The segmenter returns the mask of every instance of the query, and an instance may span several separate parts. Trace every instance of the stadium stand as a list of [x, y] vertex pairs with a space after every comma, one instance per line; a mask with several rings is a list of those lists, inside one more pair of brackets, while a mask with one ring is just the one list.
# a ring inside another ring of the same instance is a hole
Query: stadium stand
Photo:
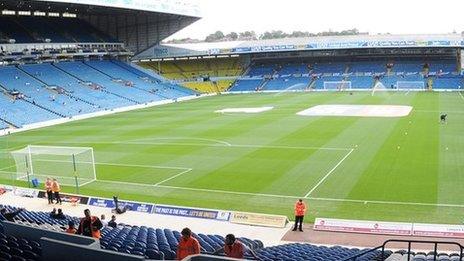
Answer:
[[24, 101], [25, 100], [62, 116], [70, 117], [82, 113], [94, 112], [94, 109], [91, 105], [87, 104], [68, 96], [60, 94], [59, 90], [48, 89], [44, 84], [14, 66], [0, 67], [0, 73], [2, 76], [0, 79], [0, 84], [9, 91], [17, 91], [25, 95]]
[[[264, 248], [257, 251], [258, 257], [262, 260], [273, 260], [296, 261], [314, 260], [317, 261], [332, 261], [341, 260], [360, 253], [366, 251], [355, 248], [349, 248], [338, 246], [329, 247], [323, 246], [316, 246], [311, 244], [292, 243]], [[377, 250], [363, 256], [355, 260], [364, 261], [370, 261], [383, 260], [381, 251]], [[392, 252], [388, 252], [386, 257]]]
[[5, 120], [9, 122], [16, 127], [21, 127], [24, 125], [50, 120], [61, 118], [61, 116], [34, 105], [31, 103], [21, 99], [14, 100], [14, 99], [5, 95], [0, 94], [0, 117]]
[[204, 59], [184, 60], [162, 61], [158, 63], [150, 62], [140, 63], [143, 67], [154, 70], [169, 79], [179, 81], [185, 86], [193, 90], [204, 93], [222, 92], [228, 89], [237, 77], [239, 76], [243, 69], [241, 65], [240, 59], [236, 57], [237, 58], [224, 58]]
[[86, 85], [81, 81], [50, 63], [43, 63], [39, 64], [26, 64], [19, 67], [41, 81], [50, 86], [56, 86], [64, 89], [66, 94], [76, 98], [95, 107], [95, 110], [107, 109], [111, 109], [123, 106], [128, 106], [134, 103], [120, 97], [113, 95], [109, 95], [97, 89], [93, 89]]
[[139, 104], [143, 103], [148, 102], [158, 101], [162, 99], [159, 96], [144, 90], [137, 89], [130, 86], [126, 86], [124, 82], [119, 82], [109, 76], [94, 68], [89, 66], [85, 63], [75, 61], [77, 62], [63, 62], [57, 63], [54, 65], [72, 75], [81, 81], [86, 82], [97, 85], [97, 87], [102, 89], [103, 92], [114, 95], [132, 102], [134, 104]]
[[4, 233], [0, 232], [0, 259], [5, 260], [32, 260], [36, 261], [41, 260], [40, 255], [41, 257], [41, 247], [39, 243], [35, 241], [24, 239], [26, 238], [19, 238], [12, 236], [5, 235]]
[[[455, 62], [448, 60], [439, 61], [435, 60], [428, 63], [423, 60], [402, 60], [390, 62], [391, 67], [387, 68], [387, 62], [382, 60], [379, 61], [324, 62], [310, 63], [289, 63], [281, 64], [277, 62], [268, 64], [256, 63], [252, 63], [248, 71], [235, 82], [230, 89], [232, 91], [255, 91], [298, 90], [313, 89], [320, 90], [324, 89], [324, 82], [338, 82], [345, 81], [350, 82], [351, 89], [370, 89], [374, 87], [377, 82], [383, 84], [385, 88], [393, 89], [397, 89], [399, 81], [406, 87], [410, 82], [412, 87], [416, 86], [416, 89], [425, 89], [428, 85], [427, 74], [431, 77], [434, 89], [452, 89], [460, 88], [463, 76], [455, 70], [456, 66]], [[430, 65], [430, 69], [426, 68]], [[400, 86], [400, 88], [408, 88]]]
[[[100, 240], [101, 248], [113, 251], [135, 255], [143, 256], [147, 258], [159, 260], [170, 260], [175, 259], [178, 242], [181, 236], [180, 232], [168, 229], [158, 229], [142, 226], [140, 227], [123, 224], [119, 224], [118, 228], [104, 227], [102, 231], [102, 237]], [[50, 213], [24, 210], [15, 217], [15, 222], [27, 226], [39, 228], [47, 230], [63, 232], [66, 225], [69, 221], [73, 221], [75, 224], [79, 224], [79, 218], [73, 217], [66, 215], [64, 219], [55, 219], [50, 217]], [[199, 233], [193, 235], [200, 243], [202, 253], [212, 253], [223, 245], [224, 237], [217, 235], [207, 235]], [[253, 240], [246, 238], [239, 238], [239, 240], [253, 250], [258, 250], [263, 248], [263, 243], [258, 240]], [[18, 209], [11, 206], [0, 206], [10, 212]], [[0, 252], [2, 245], [2, 234], [0, 234]], [[0, 222], [0, 232], [3, 232], [3, 226]], [[39, 250], [36, 254], [41, 255]]]
[[[100, 243], [102, 249], [140, 256], [154, 260], [174, 259], [179, 238], [181, 237], [180, 232], [173, 230], [123, 224], [119, 224], [117, 228], [103, 227]], [[262, 260], [282, 260], [286, 261], [295, 260], [341, 260], [348, 257], [361, 254], [369, 249], [348, 248], [339, 246], [328, 247], [309, 244], [293, 243], [264, 248], [262, 241], [245, 238], [237, 238], [255, 253]], [[15, 217], [15, 222], [22, 225], [58, 232], [62, 232], [67, 223], [72, 220], [77, 225], [80, 219], [66, 214], [64, 219], [53, 219], [48, 212], [39, 212], [24, 210]], [[6, 256], [3, 252], [11, 255], [11, 248], [19, 248], [22, 252], [13, 249], [12, 253], [27, 259], [30, 258], [22, 255], [31, 256], [33, 260], [40, 260], [41, 246], [30, 239], [18, 239], [13, 236], [3, 234], [3, 224], [0, 222], [0, 257]], [[223, 245], [224, 237], [217, 235], [207, 235], [199, 233], [193, 235], [200, 243], [202, 253], [210, 254]], [[381, 260], [381, 250], [369, 251], [356, 260], [368, 260], [370, 261]], [[4, 204], [1, 208], [6, 208], [8, 212], [18, 209]], [[384, 257], [390, 256], [391, 251], [386, 251]], [[254, 259], [248, 252], [245, 258]], [[18, 246], [10, 241], [17, 242]], [[35, 254], [27, 253], [26, 250]]]
[[[45, 17], [15, 16], [0, 16], [0, 42], [7, 43], [12, 39], [14, 39], [16, 43], [41, 43], [45, 42], [60, 43], [65, 43], [80, 42], [85, 43], [114, 42], [118, 42], [83, 20], [75, 18]], [[53, 31], [49, 29], [53, 27]]]
[[[121, 61], [111, 60], [94, 60], [85, 62], [79, 61], [69, 61], [54, 63], [33, 63], [14, 66], [12, 65], [0, 67], [0, 93], [0, 119], [18, 128], [29, 124], [90, 113], [133, 105], [170, 99], [174, 100], [183, 97], [196, 94], [195, 92], [179, 85], [161, 81], [153, 76]], [[0, 128], [8, 127], [3, 123]]]
[[434, 89], [443, 89], [456, 88], [461, 89], [464, 84], [463, 79], [461, 76], [457, 75], [443, 75], [445, 76], [440, 76], [432, 77], [433, 81], [432, 85]]
[[348, 64], [349, 72], [358, 73], [385, 73], [386, 71], [386, 64], [383, 62], [379, 61], [379, 62], [375, 61], [371, 62], [372, 61], [356, 61], [358, 62], [353, 62]]

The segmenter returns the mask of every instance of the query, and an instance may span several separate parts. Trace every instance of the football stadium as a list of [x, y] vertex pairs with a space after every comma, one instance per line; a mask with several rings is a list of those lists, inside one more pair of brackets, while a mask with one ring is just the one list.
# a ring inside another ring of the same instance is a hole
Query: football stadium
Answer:
[[280, 37], [254, 36], [249, 32], [198, 41], [171, 41], [170, 37], [203, 19], [202, 7], [189, 1], [169, 0], [0, 0], [0, 260], [276, 260], [283, 261], [378, 260], [399, 261], [464, 260], [463, 192], [464, 172], [464, 52], [464, 34], [377, 34], [359, 33], [293, 34]]

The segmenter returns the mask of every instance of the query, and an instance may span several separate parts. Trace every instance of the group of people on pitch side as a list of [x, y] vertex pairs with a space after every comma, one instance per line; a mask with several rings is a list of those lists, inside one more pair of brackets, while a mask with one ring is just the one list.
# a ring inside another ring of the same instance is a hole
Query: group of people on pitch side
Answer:
[[[216, 250], [213, 254], [224, 254], [226, 257], [243, 259], [247, 250], [248, 252], [258, 260], [259, 260], [255, 253], [244, 244], [237, 239], [235, 237], [233, 234], [227, 234], [225, 238], [224, 246]], [[188, 228], [184, 228], [181, 232], [181, 237], [178, 244], [177, 249], [177, 254], [176, 259], [181, 260], [191, 255], [200, 254], [200, 245], [197, 239], [192, 236], [192, 231]]]
[[57, 204], [59, 203], [61, 206], [62, 202], [60, 195], [60, 189], [61, 191], [60, 185], [56, 179], [53, 179], [47, 178], [45, 184], [45, 188], [48, 200], [48, 204], [53, 204], [53, 200], [55, 199]]

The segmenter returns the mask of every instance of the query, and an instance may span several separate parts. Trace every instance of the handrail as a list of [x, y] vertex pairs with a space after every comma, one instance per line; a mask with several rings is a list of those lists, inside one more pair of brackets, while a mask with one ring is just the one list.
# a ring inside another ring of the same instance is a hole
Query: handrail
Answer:
[[457, 242], [445, 241], [440, 241], [418, 240], [409, 240], [395, 239], [391, 239], [385, 241], [382, 245], [366, 250], [341, 260], [342, 261], [355, 261], [359, 257], [364, 256], [364, 255], [375, 251], [381, 249], [382, 256], [382, 260], [386, 259], [385, 258], [386, 245], [390, 243], [408, 243], [407, 254], [407, 260], [410, 260], [411, 254], [411, 243], [426, 244], [433, 244], [434, 248], [433, 253], [434, 253], [434, 257], [433, 261], [438, 261], [438, 254], [437, 250], [439, 245], [454, 245], [459, 247], [460, 251], [459, 256], [460, 254], [460, 260], [462, 260], [464, 256], [464, 246]]

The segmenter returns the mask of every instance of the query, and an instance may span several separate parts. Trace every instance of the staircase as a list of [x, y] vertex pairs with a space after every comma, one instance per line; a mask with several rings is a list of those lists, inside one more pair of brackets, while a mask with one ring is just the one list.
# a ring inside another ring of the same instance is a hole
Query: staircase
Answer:
[[174, 62], [173, 61], [172, 65], [179, 70], [179, 74], [183, 77], [185, 78], [183, 79], [188, 79], [191, 77], [186, 75], [184, 70], [177, 64]]
[[20, 127], [16, 125], [9, 121], [5, 119], [0, 117], [0, 121], [1, 121], [15, 128], [19, 128]]
[[65, 115], [48, 108], [41, 105], [37, 103], [30, 101], [27, 99], [21, 99], [24, 101], [34, 106], [38, 107], [51, 113], [59, 116], [63, 118], [64, 118], [68, 117]]
[[310, 90], [314, 88], [315, 82], [318, 80], [316, 79], [311, 77], [309, 82], [307, 86], [307, 90], [308, 89]]

